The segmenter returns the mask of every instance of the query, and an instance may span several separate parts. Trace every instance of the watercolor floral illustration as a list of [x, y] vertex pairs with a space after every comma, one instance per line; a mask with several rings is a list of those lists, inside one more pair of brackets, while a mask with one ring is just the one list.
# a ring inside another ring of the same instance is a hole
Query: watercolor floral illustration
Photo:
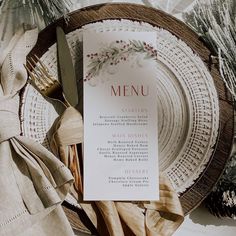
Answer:
[[[112, 42], [106, 47], [102, 48], [99, 52], [88, 54], [86, 55], [89, 60], [88, 67], [88, 71], [83, 81], [88, 81], [100, 74], [101, 70], [107, 69], [107, 72], [111, 74], [113, 73], [111, 67], [115, 67], [119, 63], [127, 61], [132, 57], [137, 56], [136, 58], [139, 59], [138, 55], [142, 54], [142, 60], [148, 60], [152, 59], [156, 60], [157, 54], [157, 50], [151, 45], [143, 41], [137, 40], [129, 40], [128, 42], [123, 40], [117, 40]], [[137, 59], [136, 63], [138, 66], [142, 66]]]

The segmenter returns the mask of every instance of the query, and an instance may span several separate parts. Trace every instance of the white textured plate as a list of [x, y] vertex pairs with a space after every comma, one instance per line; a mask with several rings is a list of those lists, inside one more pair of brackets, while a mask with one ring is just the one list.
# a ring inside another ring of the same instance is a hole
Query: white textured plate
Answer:
[[[128, 20], [108, 20], [86, 25], [83, 29], [79, 29], [72, 32], [67, 35], [78, 79], [82, 77], [82, 35], [84, 30], [101, 31], [156, 31], [157, 35], [157, 50], [158, 56], [157, 67], [157, 75], [156, 79], [158, 99], [157, 104], [158, 109], [159, 151], [159, 155], [160, 169], [166, 173], [171, 181], [176, 191], [179, 193], [183, 192], [193, 184], [205, 168], [212, 154], [214, 145], [217, 137], [219, 124], [219, 113], [218, 98], [212, 77], [198, 55], [195, 54], [187, 44], [177, 38], [169, 32], [146, 23], [135, 22]], [[49, 137], [48, 132], [54, 121], [61, 111], [60, 106], [53, 102], [53, 104], [46, 100], [29, 84], [24, 91], [22, 102], [22, 129], [24, 134], [42, 143], [49, 148]], [[53, 74], [57, 77], [56, 45], [54, 44], [41, 58]]]

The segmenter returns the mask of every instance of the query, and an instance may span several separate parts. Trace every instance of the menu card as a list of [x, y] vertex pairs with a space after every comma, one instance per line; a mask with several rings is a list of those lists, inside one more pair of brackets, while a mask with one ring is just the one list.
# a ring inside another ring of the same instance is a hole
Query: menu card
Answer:
[[158, 153], [157, 111], [156, 68], [156, 58], [157, 54], [156, 45], [156, 32], [87, 32], [83, 34], [84, 76], [84, 200], [159, 200], [159, 182]]

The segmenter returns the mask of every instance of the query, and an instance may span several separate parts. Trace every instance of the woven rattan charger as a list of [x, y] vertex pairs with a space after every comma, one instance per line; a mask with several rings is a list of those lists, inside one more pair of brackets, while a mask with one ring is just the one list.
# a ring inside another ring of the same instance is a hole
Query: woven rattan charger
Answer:
[[[216, 67], [211, 60], [211, 53], [208, 49], [193, 31], [188, 28], [185, 24], [162, 12], [154, 9], [138, 5], [128, 4], [103, 4], [82, 9], [78, 11], [71, 13], [69, 22], [67, 24], [64, 19], [60, 19], [48, 27], [39, 34], [39, 38], [37, 44], [31, 53], [41, 57], [48, 49], [52, 45], [56, 42], [56, 38], [55, 29], [57, 25], [62, 26], [65, 32], [68, 33], [87, 24], [108, 19], [126, 19], [149, 23], [150, 24], [164, 29], [170, 32], [178, 38], [184, 41], [202, 60], [209, 69], [210, 73], [214, 80], [216, 89], [219, 96], [219, 104], [220, 112], [219, 114], [220, 126], [218, 134], [218, 141], [214, 148], [214, 152], [207, 164], [204, 170], [191, 187], [181, 193], [180, 198], [185, 214], [188, 213], [200, 204], [211, 190], [216, 182], [219, 178], [223, 170], [230, 153], [233, 137], [233, 108], [231, 98], [227, 93], [227, 91], [220, 77]], [[78, 213], [66, 207], [66, 211], [71, 223], [74, 228], [80, 229], [81, 221], [78, 221]]]

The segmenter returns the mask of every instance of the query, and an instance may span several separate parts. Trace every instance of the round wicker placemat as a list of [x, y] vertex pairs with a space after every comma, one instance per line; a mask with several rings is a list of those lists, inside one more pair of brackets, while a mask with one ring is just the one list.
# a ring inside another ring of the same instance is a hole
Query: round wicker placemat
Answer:
[[[162, 28], [154, 27], [147, 23], [128, 20], [105, 20], [105, 21], [89, 24], [77, 30], [71, 32], [67, 34], [67, 40], [70, 46], [71, 53], [74, 63], [78, 81], [82, 79], [82, 64], [83, 59], [82, 44], [83, 33], [89, 31], [97, 32], [142, 31], [156, 31], [157, 51], [156, 74], [157, 97], [158, 119], [158, 138], [160, 171], [164, 172], [169, 178], [175, 190], [180, 194], [190, 187], [199, 176], [204, 169], [212, 154], [218, 133], [219, 121], [219, 110], [217, 94], [213, 80], [207, 69], [199, 57], [182, 41], [169, 32]], [[51, 104], [36, 91], [30, 84], [25, 90], [23, 101], [23, 111], [24, 121], [22, 124], [24, 135], [28, 136], [42, 143], [49, 149], [48, 143], [50, 138], [47, 134], [57, 116], [55, 104]], [[57, 47], [54, 43], [41, 58], [54, 77], [58, 79], [57, 68]]]
[[[208, 162], [201, 174], [190, 188], [186, 190], [181, 194], [180, 199], [185, 213], [187, 213], [199, 204], [206, 196], [210, 191], [222, 172], [229, 155], [231, 147], [233, 134], [233, 110], [232, 105], [228, 99], [226, 91], [217, 71], [214, 66], [209, 64], [210, 52], [193, 32], [182, 23], [171, 17], [157, 10], [139, 5], [125, 4], [104, 4], [80, 10], [71, 14], [69, 24], [65, 23], [64, 19], [59, 20], [40, 33], [38, 42], [32, 53], [41, 57], [56, 40], [55, 35], [55, 28], [57, 24], [63, 27], [66, 33], [68, 33], [84, 25], [106, 19], [130, 19], [138, 21], [146, 22], [150, 24], [164, 29], [170, 32], [178, 38], [185, 42], [202, 60], [202, 61], [208, 63], [205, 65], [210, 67], [210, 72], [215, 81], [215, 85], [219, 95], [219, 101], [220, 113], [219, 117], [220, 121], [219, 140], [216, 146], [214, 147], [215, 153]], [[204, 97], [200, 97], [199, 99], [204, 99]], [[73, 218], [73, 213], [71, 213]]]

